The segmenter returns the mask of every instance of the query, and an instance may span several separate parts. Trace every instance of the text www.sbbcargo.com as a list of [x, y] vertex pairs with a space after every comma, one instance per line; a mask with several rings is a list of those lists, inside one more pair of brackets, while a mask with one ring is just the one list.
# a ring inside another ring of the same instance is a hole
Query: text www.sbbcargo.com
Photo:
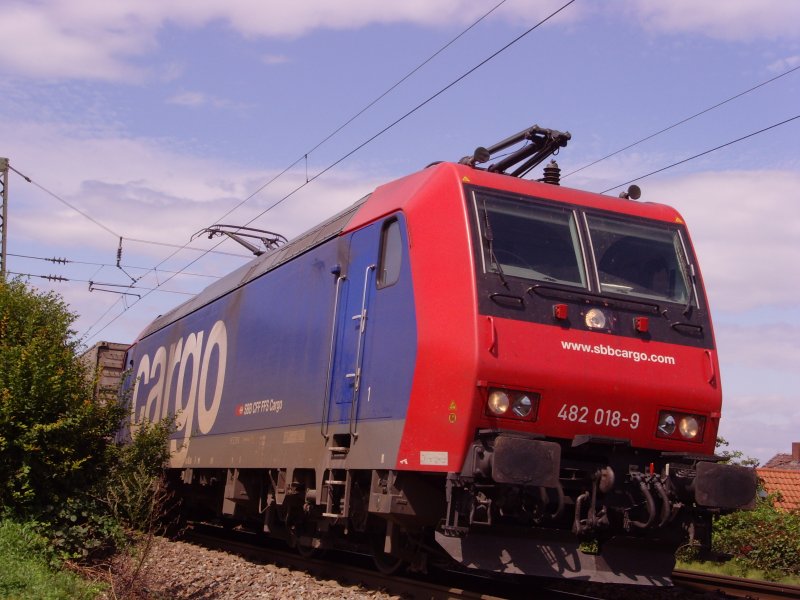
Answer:
[[599, 345], [594, 345], [565, 341], [561, 340], [562, 349], [592, 354], [602, 355], [627, 359], [636, 362], [649, 362], [668, 365], [676, 365], [676, 360], [674, 356], [653, 354], [616, 348], [610, 345], [603, 344]]

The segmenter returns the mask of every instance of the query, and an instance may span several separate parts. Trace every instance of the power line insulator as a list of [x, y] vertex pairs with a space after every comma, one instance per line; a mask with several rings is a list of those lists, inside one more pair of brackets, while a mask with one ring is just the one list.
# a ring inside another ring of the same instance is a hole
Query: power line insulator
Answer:
[[541, 181], [548, 184], [556, 185], [560, 185], [560, 176], [561, 170], [559, 166], [555, 160], [551, 160], [548, 164], [543, 170], [544, 176]]

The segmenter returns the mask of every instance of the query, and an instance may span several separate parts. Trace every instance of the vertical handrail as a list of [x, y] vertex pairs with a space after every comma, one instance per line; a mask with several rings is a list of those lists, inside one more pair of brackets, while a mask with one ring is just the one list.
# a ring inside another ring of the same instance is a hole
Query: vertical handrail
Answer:
[[338, 330], [338, 312], [340, 297], [340, 290], [342, 281], [346, 279], [346, 276], [342, 276], [340, 268], [338, 266], [331, 272], [337, 276], [335, 287], [335, 293], [331, 331], [329, 349], [329, 359], [326, 380], [325, 395], [323, 405], [321, 424], [321, 435], [328, 441], [329, 414], [331, 397], [332, 375], [334, 364], [336, 337]]
[[357, 405], [359, 396], [363, 353], [363, 348], [367, 317], [367, 302], [370, 277], [370, 273], [376, 269], [376, 264], [371, 264], [365, 268], [364, 284], [362, 296], [361, 314], [352, 316], [353, 320], [359, 320], [359, 333], [355, 365], [353, 391], [351, 406], [349, 431], [351, 436], [357, 437], [356, 426]]

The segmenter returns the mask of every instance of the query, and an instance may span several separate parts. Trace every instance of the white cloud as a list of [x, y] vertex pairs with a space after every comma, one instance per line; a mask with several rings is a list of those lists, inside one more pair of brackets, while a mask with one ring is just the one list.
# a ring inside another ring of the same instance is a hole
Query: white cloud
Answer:
[[[222, 3], [217, 0], [114, 0], [41, 0], [37, 2], [13, 1], [6, 3], [0, 26], [0, 37], [4, 42], [4, 51], [0, 56], [0, 68], [12, 73], [36, 78], [138, 81], [149, 74], [133, 62], [147, 55], [156, 48], [159, 31], [167, 25], [189, 28], [201, 28], [213, 23], [221, 23], [244, 37], [297, 37], [318, 29], [355, 29], [374, 24], [408, 23], [429, 27], [470, 23], [488, 10], [488, 4], [475, 0], [411, 0], [404, 2], [378, 2], [374, 0], [314, 0], [290, 3], [258, 0], [232, 0]], [[796, 38], [800, 33], [800, 4], [794, 0], [729, 0], [718, 2], [628, 0], [623, 12], [657, 33], [692, 34], [737, 41], [757, 39]], [[497, 10], [493, 17], [524, 25], [535, 23], [562, 5], [562, 0], [548, 0], [535, 3], [511, 2]], [[583, 7], [578, 4], [568, 7], [552, 23], [563, 26], [602, 12], [620, 13], [620, 3], [609, 2], [601, 6]], [[271, 64], [283, 56], [264, 57]]]
[[800, 212], [790, 208], [800, 186], [800, 172], [771, 170], [707, 172], [673, 179], [653, 180], [648, 186], [648, 197], [658, 199], [679, 209], [688, 223], [712, 305], [713, 310], [744, 311], [759, 306], [792, 306], [797, 304], [797, 283], [800, 279]]
[[167, 98], [166, 102], [170, 104], [192, 108], [204, 106], [208, 106], [220, 109], [238, 109], [246, 107], [242, 104], [197, 91], [184, 91]]
[[[147, 55], [156, 48], [159, 30], [169, 24], [186, 28], [200, 28], [219, 21], [244, 37], [297, 37], [318, 29], [355, 29], [372, 24], [410, 23], [425, 26], [436, 26], [469, 23], [488, 10], [487, 4], [476, 0], [412, 0], [405, 2], [377, 2], [373, 0], [351, 0], [336, 2], [322, 0], [288, 3], [258, 0], [233, 0], [222, 3], [217, 0], [114, 0], [44, 0], [34, 3], [18, 0], [6, 4], [0, 26], [0, 37], [4, 42], [4, 51], [0, 56], [0, 70], [29, 77], [55, 79], [81, 79], [119, 81], [139, 81], [148, 74], [130, 62]], [[535, 22], [562, 4], [560, 0], [546, 0], [532, 6], [524, 2], [502, 7], [497, 14], [518, 23]], [[571, 7], [558, 18], [563, 23], [578, 18], [582, 10]], [[267, 65], [284, 61], [282, 56], [266, 56]]]
[[270, 54], [262, 56], [262, 63], [269, 65], [274, 65], [283, 64], [289, 62], [289, 58], [283, 55], [277, 55]]
[[[84, 332], [117, 300], [116, 295], [89, 291], [87, 280], [124, 284], [130, 280], [114, 266], [119, 235], [124, 236], [122, 264], [152, 267], [174, 252], [175, 248], [135, 242], [131, 238], [184, 245], [196, 231], [219, 221], [222, 215], [270, 179], [275, 172], [246, 169], [219, 159], [185, 155], [158, 140], [123, 136], [55, 123], [13, 121], [4, 130], [3, 143], [14, 149], [12, 165], [114, 232], [110, 233], [20, 177], [12, 174], [11, 231], [9, 253], [66, 257], [75, 262], [63, 267], [12, 256], [9, 263], [12, 271], [39, 274], [53, 273], [69, 277], [72, 283], [52, 283], [35, 278], [30, 281], [41, 288], [57, 290], [80, 316], [77, 331]], [[314, 182], [274, 210], [255, 220], [252, 226], [279, 232], [291, 238], [355, 201], [380, 183], [340, 168]], [[150, 296], [101, 335], [115, 340], [132, 341], [148, 320], [185, 300], [184, 296], [160, 293]], [[305, 181], [305, 173], [299, 171], [280, 178], [231, 215], [224, 218], [224, 223], [245, 224]], [[218, 250], [239, 254], [242, 259], [210, 254], [187, 270], [209, 274], [225, 274], [250, 258], [245, 250], [228, 240]], [[209, 279], [184, 275], [172, 278], [164, 288], [195, 293], [210, 283]], [[202, 254], [184, 249], [159, 267], [165, 271], [183, 269]], [[152, 287], [171, 275], [164, 273], [158, 276], [150, 274], [138, 284], [143, 288]], [[219, 242], [202, 236], [191, 243], [191, 247], [210, 250]], [[122, 311], [122, 301], [110, 311], [108, 318]], [[111, 266], [100, 268], [79, 261], [105, 263]]]
[[200, 92], [182, 92], [167, 98], [167, 103], [183, 106], [188, 106], [192, 107], [201, 106], [208, 102], [208, 97], [204, 94]]
[[729, 450], [740, 450], [746, 456], [758, 458], [762, 464], [778, 453], [790, 453], [792, 442], [800, 441], [800, 431], [797, 426], [800, 421], [800, 398], [780, 394], [746, 395], [726, 394], [723, 406], [719, 434], [731, 443]]
[[800, 34], [800, 4], [795, 0], [729, 0], [719, 1], [675, 0], [663, 1], [649, 0], [628, 0], [626, 4], [627, 12], [649, 29], [658, 33], [675, 34], [693, 34], [730, 41], [749, 41], [761, 38], [771, 40], [777, 38], [796, 39]]
[[126, 26], [124, 16], [107, 23], [99, 24], [92, 18], [75, 18], [76, 14], [62, 9], [57, 2], [46, 4], [17, 3], [4, 6], [3, 17], [0, 21], [0, 36], [7, 51], [0, 53], [0, 66], [10, 72], [38, 78], [59, 79], [79, 78], [84, 79], [138, 80], [143, 76], [142, 70], [130, 64], [129, 59], [144, 54], [155, 47], [154, 31], [149, 28]]
[[[4, 142], [15, 149], [12, 165], [120, 235], [183, 244], [194, 231], [211, 223], [273, 176], [271, 172], [250, 171], [214, 158], [201, 158], [180, 153], [152, 139], [121, 137], [108, 133], [104, 135], [80, 135], [72, 128], [55, 124], [14, 122], [4, 130]], [[14, 222], [15, 238], [37, 239], [46, 223], [52, 238], [62, 244], [108, 246], [113, 236], [43, 192], [18, 179], [14, 183], [16, 201], [14, 210], [24, 212], [24, 218]], [[355, 201], [378, 182], [361, 180], [341, 170], [312, 183], [317, 198], [321, 187], [325, 188], [326, 205], [321, 207], [312, 201], [292, 201], [292, 211], [275, 211], [275, 215], [286, 214], [286, 221], [275, 226], [283, 233], [294, 235], [315, 222]], [[293, 190], [306, 179], [299, 171], [279, 179], [228, 219], [238, 223], [249, 220], [272, 202]]]
[[[168, 24], [186, 28], [200, 28], [219, 21], [245, 37], [297, 37], [318, 29], [355, 29], [373, 24], [410, 23], [427, 27], [469, 23], [487, 11], [487, 4], [474, 0], [416, 0], [405, 2], [377, 2], [373, 0], [351, 0], [336, 2], [321, 0], [291, 3], [265, 2], [261, 0], [233, 0], [223, 3], [213, 0], [115, 0], [42, 0], [35, 3], [18, 1], [7, 3], [0, 25], [0, 36], [5, 42], [0, 64], [6, 71], [32, 77], [55, 79], [75, 78], [120, 81], [139, 81], [147, 74], [131, 62], [147, 55], [156, 48], [159, 30]], [[718, 2], [628, 0], [626, 13], [654, 32], [676, 34], [692, 34], [737, 41], [760, 38], [797, 37], [800, 33], [800, 4], [793, 0], [729, 0]], [[523, 24], [534, 23], [560, 6], [560, 0], [535, 3], [512, 2], [501, 7], [494, 16]], [[593, 12], [619, 11], [617, 2], [589, 9], [577, 5], [568, 7], [554, 22], [562, 25], [582, 19]], [[285, 56], [264, 56], [267, 65], [285, 61]]]
[[800, 362], [800, 326], [793, 324], [776, 322], [771, 324], [746, 324], [736, 325], [728, 323], [716, 327], [716, 338], [720, 359], [724, 361], [728, 368], [762, 370], [782, 370], [790, 373], [795, 371]]
[[781, 72], [800, 66], [800, 55], [792, 55], [794, 56], [789, 56], [776, 61], [768, 65], [767, 69], [771, 72], [781, 73]]

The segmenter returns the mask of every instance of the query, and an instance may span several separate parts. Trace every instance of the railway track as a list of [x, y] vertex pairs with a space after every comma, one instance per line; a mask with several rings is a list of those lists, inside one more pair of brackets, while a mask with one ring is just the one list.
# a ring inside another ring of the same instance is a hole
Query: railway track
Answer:
[[435, 570], [435, 574], [424, 577], [412, 575], [403, 576], [382, 574], [372, 569], [370, 557], [331, 551], [324, 560], [304, 557], [280, 544], [265, 544], [264, 540], [250, 533], [230, 531], [217, 527], [201, 525], [190, 528], [183, 535], [184, 541], [238, 555], [255, 562], [272, 564], [308, 573], [321, 580], [334, 580], [346, 584], [358, 584], [368, 589], [384, 591], [391, 595], [411, 599], [527, 600], [535, 598], [585, 600], [594, 600], [611, 597], [621, 600], [701, 599], [706, 600], [739, 598], [757, 600], [780, 600], [800, 598], [800, 586], [794, 586], [676, 569], [673, 574], [674, 588], [653, 588], [637, 586], [588, 584], [577, 582], [519, 582], [498, 580], [467, 573]]
[[675, 570], [672, 577], [675, 585], [685, 589], [701, 591], [719, 591], [730, 597], [739, 598], [748, 598], [762, 600], [775, 600], [796, 599], [800, 598], [800, 586], [789, 585], [699, 572], [680, 570]]
[[601, 600], [601, 596], [589, 595], [527, 584], [523, 589], [519, 584], [508, 583], [466, 573], [438, 572], [435, 576], [423, 578], [414, 576], [384, 575], [371, 568], [371, 561], [368, 557], [331, 551], [324, 560], [304, 557], [284, 547], [265, 545], [251, 534], [226, 531], [213, 527], [203, 526], [187, 530], [182, 537], [184, 541], [239, 555], [253, 561], [269, 563], [309, 573], [319, 579], [333, 579], [346, 584], [359, 584], [369, 589], [385, 591], [394, 596], [400, 596], [405, 599], [501, 600], [531, 598], [546, 598], [556, 600]]

